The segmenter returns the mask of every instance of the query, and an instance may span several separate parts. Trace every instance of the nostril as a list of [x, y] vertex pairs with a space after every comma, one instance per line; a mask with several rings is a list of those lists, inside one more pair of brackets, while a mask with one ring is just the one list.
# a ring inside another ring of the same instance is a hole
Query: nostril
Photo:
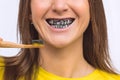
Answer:
[[53, 9], [53, 12], [66, 12], [68, 10], [66, 9], [60, 9], [62, 10], [58, 9]]

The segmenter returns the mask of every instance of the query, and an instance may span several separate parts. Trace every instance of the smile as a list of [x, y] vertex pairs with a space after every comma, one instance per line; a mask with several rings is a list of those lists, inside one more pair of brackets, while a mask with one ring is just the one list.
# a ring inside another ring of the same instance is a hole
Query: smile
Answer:
[[71, 18], [57, 19], [53, 18], [50, 18], [46, 19], [46, 22], [52, 27], [58, 29], [63, 29], [68, 27], [74, 22], [75, 18]]

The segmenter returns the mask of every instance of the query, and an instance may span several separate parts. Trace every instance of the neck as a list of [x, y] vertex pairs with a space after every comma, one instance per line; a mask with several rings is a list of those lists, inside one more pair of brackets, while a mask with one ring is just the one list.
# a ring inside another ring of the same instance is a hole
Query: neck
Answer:
[[[88, 74], [93, 71], [93, 69], [87, 62], [84, 58], [83, 55], [82, 40], [82, 38], [80, 42], [80, 40], [78, 41], [77, 41], [71, 45], [67, 46], [69, 47], [59, 48], [60, 49], [52, 47], [47, 45], [47, 46], [44, 47], [46, 48], [42, 48], [40, 51], [41, 57], [41, 67], [48, 71], [49, 72], [53, 73], [60, 76], [67, 77], [79, 77], [84, 76]], [[88, 71], [85, 70], [89, 69], [88, 70]]]

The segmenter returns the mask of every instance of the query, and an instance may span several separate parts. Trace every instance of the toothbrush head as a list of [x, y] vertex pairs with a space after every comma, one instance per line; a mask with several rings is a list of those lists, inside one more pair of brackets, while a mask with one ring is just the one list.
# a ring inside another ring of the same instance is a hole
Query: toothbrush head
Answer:
[[32, 40], [32, 44], [35, 45], [43, 45], [43, 43], [44, 45], [43, 40]]

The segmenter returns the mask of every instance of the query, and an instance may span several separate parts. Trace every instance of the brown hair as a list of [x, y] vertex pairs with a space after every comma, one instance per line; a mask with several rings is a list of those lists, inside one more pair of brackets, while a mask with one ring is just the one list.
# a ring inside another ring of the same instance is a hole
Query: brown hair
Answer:
[[[108, 49], [107, 31], [107, 29], [105, 15], [102, 0], [87, 0], [89, 1], [90, 9], [90, 16], [91, 16], [88, 28], [87, 29], [84, 34], [83, 43], [84, 58], [86, 59], [88, 63], [92, 65], [94, 67], [98, 69], [103, 70], [110, 73], [114, 73], [115, 74], [111, 65], [110, 60]], [[18, 55], [17, 56], [8, 58], [6, 56], [5, 60], [6, 68], [5, 66], [4, 80], [16, 80], [21, 77], [24, 76], [26, 80], [32, 80], [32, 79], [31, 75], [38, 72], [33, 69], [36, 68], [36, 70], [39, 66], [40, 57], [39, 59], [40, 54], [38, 53], [38, 49], [21, 49]], [[29, 18], [29, 17], [31, 13], [30, 4], [31, 4], [30, 0], [20, 0], [19, 12], [18, 21], [18, 29], [20, 33], [20, 37], [21, 43], [28, 44], [34, 39], [38, 39], [38, 34], [36, 30], [32, 27], [31, 22]]]

